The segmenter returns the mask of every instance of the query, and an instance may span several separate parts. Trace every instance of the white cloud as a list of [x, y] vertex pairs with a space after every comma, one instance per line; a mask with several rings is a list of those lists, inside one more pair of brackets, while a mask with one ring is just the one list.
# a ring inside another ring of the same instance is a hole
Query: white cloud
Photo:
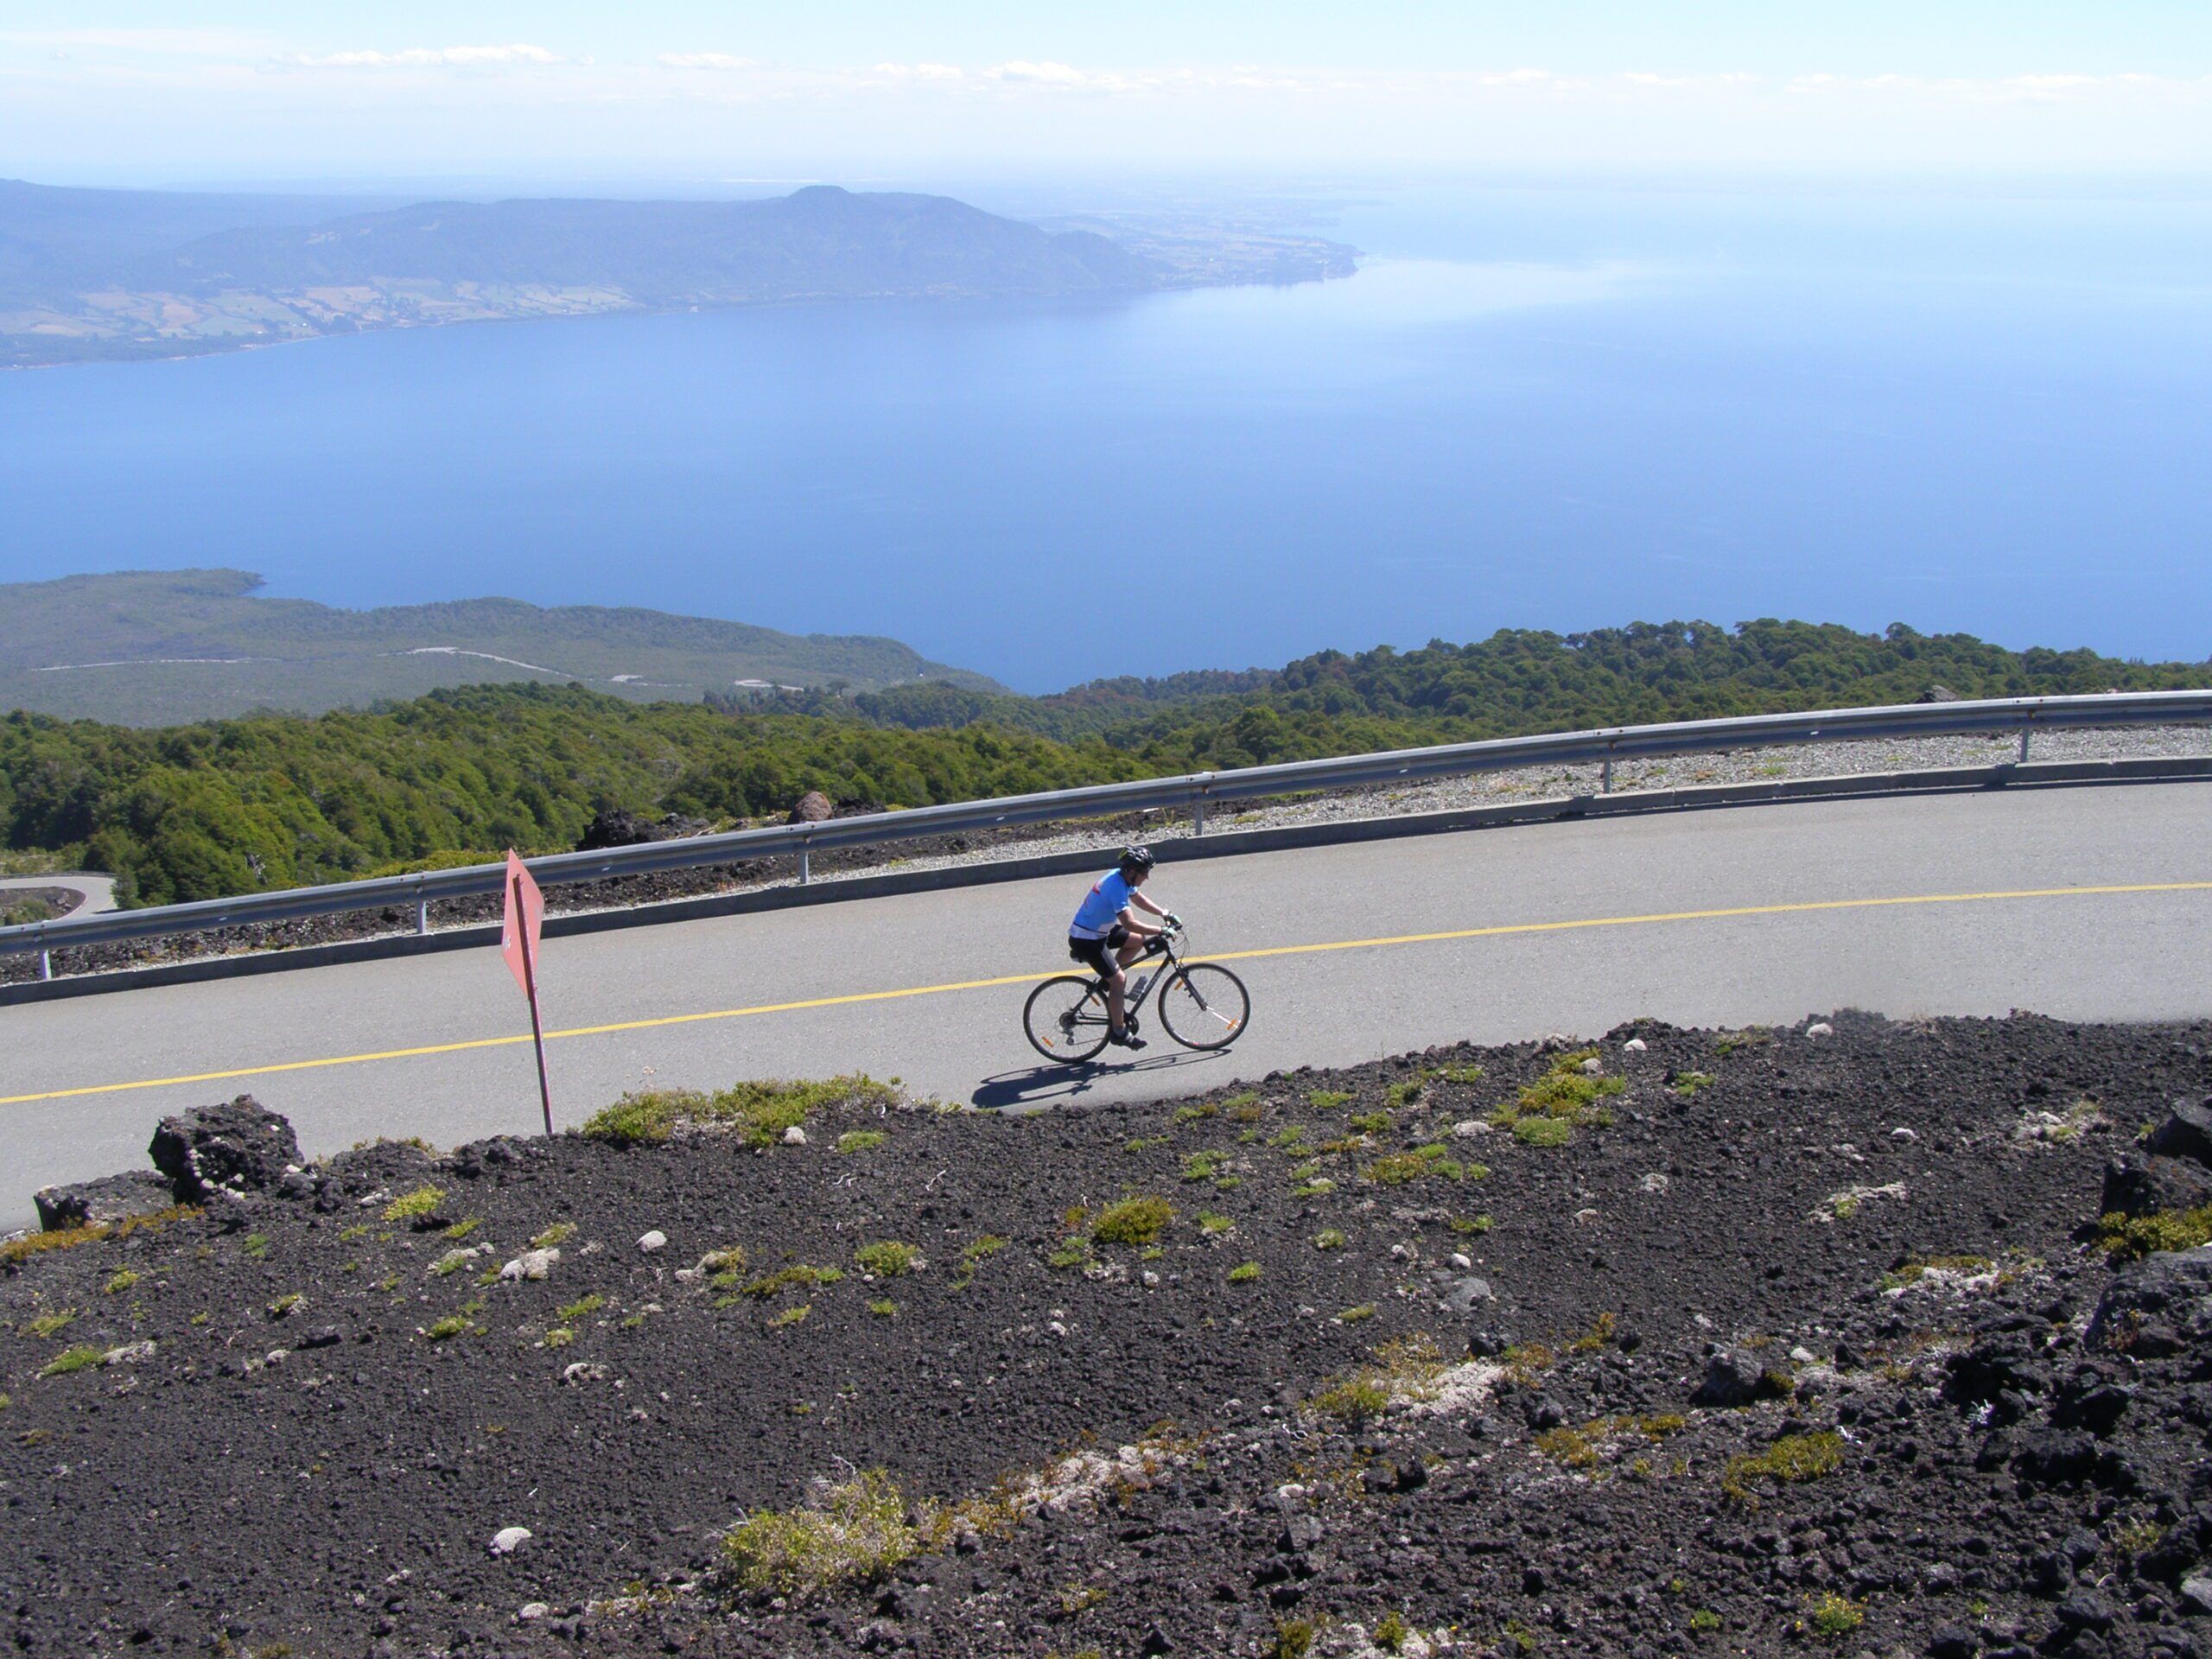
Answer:
[[306, 68], [369, 69], [429, 67], [540, 67], [561, 64], [568, 60], [542, 47], [518, 42], [507, 45], [470, 45], [434, 48], [410, 48], [398, 51], [352, 50], [324, 54], [292, 54], [279, 60], [287, 67]]
[[880, 63], [874, 67], [874, 74], [897, 80], [927, 82], [951, 82], [963, 79], [967, 73], [959, 67], [938, 62], [925, 62], [910, 64]]
[[727, 72], [752, 69], [763, 67], [760, 60], [718, 52], [694, 52], [690, 53], [664, 53], [658, 54], [656, 61], [664, 67], [682, 69], [700, 69]]
[[1055, 61], [1034, 62], [1021, 60], [1012, 60], [985, 69], [982, 73], [988, 79], [1002, 82], [1080, 87], [1091, 84], [1092, 78], [1067, 64]]

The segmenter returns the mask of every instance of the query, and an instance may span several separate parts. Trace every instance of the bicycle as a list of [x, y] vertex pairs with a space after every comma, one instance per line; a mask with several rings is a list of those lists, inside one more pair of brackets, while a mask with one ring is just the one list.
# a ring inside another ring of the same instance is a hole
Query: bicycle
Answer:
[[[1125, 984], [1125, 1015], [1128, 1031], [1138, 1031], [1138, 1013], [1148, 998], [1157, 995], [1161, 1026], [1178, 1044], [1194, 1050], [1213, 1052], [1227, 1048], [1247, 1027], [1250, 1007], [1248, 989], [1234, 973], [1215, 963], [1186, 961], [1177, 943], [1184, 930], [1173, 927], [1156, 935], [1124, 974], [1134, 976], [1139, 965], [1160, 956], [1166, 958], [1159, 969]], [[1048, 1059], [1072, 1065], [1089, 1060], [1107, 1046], [1110, 1029], [1104, 979], [1097, 976], [1065, 975], [1049, 978], [1033, 990], [1024, 1006], [1024, 1030], [1033, 1047]]]

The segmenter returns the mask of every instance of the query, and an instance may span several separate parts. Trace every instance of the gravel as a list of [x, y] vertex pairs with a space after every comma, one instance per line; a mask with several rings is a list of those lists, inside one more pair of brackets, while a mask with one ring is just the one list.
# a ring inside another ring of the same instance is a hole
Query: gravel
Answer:
[[[2070, 1027], [2034, 1017], [1893, 1023], [1849, 1013], [1770, 1033], [1687, 1032], [1642, 1021], [1592, 1041], [1598, 1076], [1562, 1043], [1432, 1051], [1344, 1071], [1278, 1074], [1175, 1103], [1009, 1117], [849, 1100], [821, 1111], [804, 1145], [702, 1130], [626, 1151], [574, 1135], [480, 1143], [442, 1158], [387, 1142], [343, 1154], [268, 1192], [218, 1191], [203, 1214], [11, 1260], [0, 1271], [0, 1639], [43, 1653], [976, 1656], [1727, 1652], [2206, 1654], [2212, 1545], [2212, 1251], [2115, 1264], [2089, 1241], [2107, 1163], [2212, 1081], [2212, 1026]], [[892, 1490], [876, 1543], [848, 1580], [749, 1580], [722, 1541], [736, 1526], [856, 1494], [878, 1468]], [[1566, 1086], [1586, 1114], [1563, 1147], [1524, 1144], [1509, 1120]], [[1168, 1204], [1156, 1237], [1107, 1208], [1132, 1194]], [[498, 1281], [499, 1262], [557, 1247], [543, 1280]]]

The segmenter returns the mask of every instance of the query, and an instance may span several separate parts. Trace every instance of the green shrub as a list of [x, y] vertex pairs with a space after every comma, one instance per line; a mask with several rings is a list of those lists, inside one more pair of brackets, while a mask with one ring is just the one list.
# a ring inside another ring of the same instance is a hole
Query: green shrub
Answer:
[[1201, 1211], [1198, 1217], [1202, 1235], [1211, 1236], [1218, 1236], [1233, 1230], [1236, 1224], [1233, 1217], [1222, 1214]]
[[1441, 1143], [1423, 1145], [1408, 1151], [1386, 1154], [1372, 1161], [1361, 1172], [1364, 1179], [1379, 1185], [1407, 1185], [1430, 1177], [1457, 1180], [1463, 1173], [1462, 1166], [1449, 1156], [1449, 1148]]
[[749, 1592], [813, 1599], [849, 1586], [875, 1581], [915, 1554], [921, 1547], [921, 1535], [906, 1519], [905, 1501], [887, 1472], [876, 1468], [830, 1488], [807, 1507], [785, 1512], [766, 1511], [753, 1515], [727, 1534], [723, 1547], [727, 1565], [740, 1586]]
[[2190, 1210], [2162, 1211], [2135, 1217], [2113, 1212], [2101, 1217], [2097, 1224], [2100, 1246], [2119, 1262], [2133, 1261], [2155, 1252], [2173, 1252], [2195, 1249], [2212, 1242], [2212, 1204]]
[[1377, 1309], [1374, 1304], [1361, 1304], [1344, 1309], [1337, 1317], [1339, 1321], [1348, 1325], [1364, 1321], [1376, 1316]]
[[1516, 1139], [1531, 1147], [1553, 1147], [1566, 1144], [1573, 1139], [1573, 1125], [1563, 1119], [1542, 1117], [1526, 1117], [1514, 1121], [1511, 1128]]
[[1215, 1151], [1203, 1151], [1189, 1154], [1183, 1161], [1180, 1173], [1182, 1179], [1188, 1182], [1216, 1179], [1224, 1154]]
[[788, 1289], [840, 1282], [845, 1276], [842, 1269], [833, 1267], [815, 1267], [804, 1264], [795, 1264], [755, 1280], [743, 1287], [742, 1295], [760, 1300], [771, 1298]]
[[125, 1268], [118, 1271], [108, 1279], [103, 1287], [105, 1294], [111, 1295], [118, 1294], [130, 1288], [139, 1281], [140, 1275], [134, 1271]]
[[423, 1330], [423, 1334], [431, 1342], [442, 1342], [464, 1333], [469, 1329], [469, 1322], [466, 1318], [456, 1315], [441, 1319]]
[[1005, 1249], [1010, 1241], [1005, 1236], [985, 1233], [964, 1246], [960, 1254], [951, 1287], [956, 1289], [964, 1288], [974, 1278], [978, 1267], [982, 1261]]
[[1090, 1236], [1086, 1234], [1075, 1234], [1065, 1237], [1058, 1247], [1046, 1255], [1046, 1262], [1048, 1268], [1057, 1271], [1067, 1271], [1088, 1267], [1096, 1258]]
[[1230, 1270], [1227, 1277], [1230, 1283], [1236, 1284], [1247, 1283], [1258, 1280], [1262, 1275], [1262, 1268], [1259, 1263], [1254, 1261], [1247, 1261]]
[[607, 1300], [603, 1294], [594, 1292], [560, 1308], [556, 1315], [563, 1325], [570, 1325], [588, 1317], [605, 1306]]
[[101, 1364], [105, 1351], [91, 1345], [77, 1345], [67, 1349], [41, 1369], [38, 1374], [41, 1377], [51, 1377], [67, 1375]]
[[1349, 1103], [1356, 1098], [1356, 1095], [1351, 1092], [1324, 1090], [1316, 1090], [1307, 1093], [1306, 1104], [1317, 1110], [1332, 1110]]
[[842, 1154], [849, 1154], [874, 1149], [883, 1145], [887, 1139], [887, 1133], [878, 1130], [856, 1130], [847, 1132], [840, 1135], [834, 1147], [836, 1152]]
[[1722, 1489], [1728, 1496], [1742, 1503], [1752, 1500], [1751, 1484], [1754, 1479], [1799, 1484], [1833, 1473], [1841, 1465], [1843, 1443], [1840, 1435], [1833, 1430], [1782, 1435], [1760, 1453], [1740, 1453], [1730, 1459], [1723, 1472]]
[[868, 1312], [873, 1316], [888, 1319], [896, 1317], [899, 1311], [898, 1302], [890, 1299], [879, 1299], [869, 1301], [867, 1305]]
[[35, 1316], [26, 1321], [22, 1328], [31, 1336], [43, 1339], [51, 1338], [78, 1317], [74, 1308], [64, 1308]]
[[531, 1239], [531, 1246], [535, 1249], [548, 1249], [556, 1247], [575, 1234], [577, 1230], [574, 1224], [563, 1221], [551, 1224]]
[[810, 1304], [803, 1303], [785, 1307], [770, 1318], [766, 1322], [768, 1328], [773, 1329], [791, 1327], [804, 1322], [810, 1314]]
[[862, 1270], [880, 1277], [899, 1276], [910, 1272], [923, 1257], [918, 1247], [895, 1241], [879, 1241], [861, 1245], [855, 1251], [855, 1261]]
[[1090, 1229], [1093, 1240], [1101, 1244], [1143, 1245], [1155, 1243], [1175, 1213], [1171, 1204], [1160, 1198], [1129, 1196], [1100, 1211]]
[[623, 1147], [664, 1142], [681, 1122], [735, 1128], [748, 1145], [761, 1148], [778, 1143], [787, 1129], [803, 1125], [810, 1116], [832, 1105], [889, 1106], [898, 1099], [895, 1090], [861, 1073], [816, 1081], [742, 1081], [710, 1095], [696, 1090], [664, 1090], [627, 1094], [587, 1121], [581, 1131], [585, 1136]]
[[1810, 1600], [1808, 1623], [1814, 1634], [1829, 1637], [1840, 1637], [1859, 1630], [1865, 1623], [1865, 1607], [1835, 1592], [1822, 1592]]
[[443, 1191], [435, 1185], [425, 1185], [392, 1200], [385, 1207], [382, 1215], [386, 1222], [425, 1220], [434, 1215], [445, 1196]]
[[1372, 1643], [1385, 1652], [1398, 1653], [1412, 1632], [1411, 1628], [1403, 1617], [1395, 1611], [1385, 1612], [1377, 1621], [1371, 1633]]
[[1344, 1249], [1348, 1242], [1346, 1236], [1339, 1229], [1324, 1229], [1313, 1236], [1313, 1244], [1317, 1250], [1326, 1251]]

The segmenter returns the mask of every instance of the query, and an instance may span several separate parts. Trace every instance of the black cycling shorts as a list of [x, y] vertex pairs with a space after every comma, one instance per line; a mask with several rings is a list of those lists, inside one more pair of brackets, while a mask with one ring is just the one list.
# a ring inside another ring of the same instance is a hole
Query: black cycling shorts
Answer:
[[1069, 941], [1070, 958], [1089, 967], [1102, 977], [1110, 979], [1120, 969], [1113, 956], [1130, 937], [1126, 925], [1116, 922], [1104, 938], [1090, 938], [1071, 936]]

